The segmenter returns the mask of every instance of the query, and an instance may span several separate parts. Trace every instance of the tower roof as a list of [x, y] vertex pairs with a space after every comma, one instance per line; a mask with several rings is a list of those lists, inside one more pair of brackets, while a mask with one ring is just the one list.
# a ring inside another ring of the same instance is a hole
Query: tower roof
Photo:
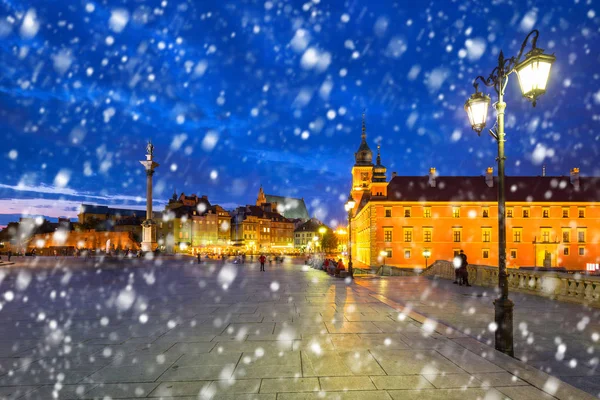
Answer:
[[373, 177], [372, 181], [375, 182], [386, 182], [386, 167], [381, 164], [380, 147], [382, 146], [378, 145], [377, 148], [377, 164], [374, 166], [373, 171]]
[[366, 138], [366, 128], [365, 113], [363, 110], [362, 119], [362, 130], [361, 139], [362, 137], [361, 143], [355, 155], [355, 165], [360, 166], [369, 166], [373, 165], [372, 162], [373, 156], [372, 152], [367, 143]]

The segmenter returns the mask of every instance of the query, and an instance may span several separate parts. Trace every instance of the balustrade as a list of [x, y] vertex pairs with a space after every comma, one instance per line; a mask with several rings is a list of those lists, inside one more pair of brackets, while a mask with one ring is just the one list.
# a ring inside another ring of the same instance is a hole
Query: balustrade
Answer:
[[[525, 270], [508, 268], [507, 272], [508, 276], [508, 283], [511, 290], [534, 294], [566, 301], [570, 301], [589, 305], [600, 308], [600, 277], [577, 274], [570, 274], [562, 272]], [[468, 264], [467, 269], [471, 284], [481, 286], [488, 286], [493, 287], [497, 286], [499, 278], [498, 273], [498, 268], [494, 267]], [[455, 276], [453, 263], [449, 261], [437, 260], [430, 267], [422, 271], [421, 276], [436, 276], [440, 278], [454, 280]]]

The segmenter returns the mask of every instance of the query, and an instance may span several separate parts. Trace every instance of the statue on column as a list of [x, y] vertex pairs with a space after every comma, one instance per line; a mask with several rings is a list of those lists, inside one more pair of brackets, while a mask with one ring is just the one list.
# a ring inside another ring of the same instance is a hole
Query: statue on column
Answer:
[[146, 160], [139, 162], [144, 166], [146, 173], [146, 182], [147, 186], [146, 195], [146, 218], [142, 224], [142, 241], [141, 246], [143, 251], [147, 252], [156, 250], [158, 246], [156, 239], [156, 224], [153, 220], [152, 205], [152, 197], [153, 185], [152, 178], [154, 170], [160, 165], [153, 160], [154, 146], [150, 140], [146, 146]]

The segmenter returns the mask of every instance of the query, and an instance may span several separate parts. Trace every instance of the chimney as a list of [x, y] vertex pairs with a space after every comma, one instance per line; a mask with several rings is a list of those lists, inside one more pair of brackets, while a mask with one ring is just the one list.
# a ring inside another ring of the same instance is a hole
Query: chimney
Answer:
[[431, 187], [436, 187], [436, 176], [437, 176], [436, 172], [436, 168], [432, 167], [429, 172], [429, 182], [428, 182]]
[[486, 171], [485, 181], [487, 186], [491, 188], [492, 186], [493, 188], [493, 167], [488, 167]]
[[393, 172], [392, 173], [392, 178], [391, 176], [392, 179], [396, 177], [397, 176], [397, 172], [395, 171]]
[[546, 166], [547, 165], [543, 164], [542, 169], [542, 177], [545, 177], [546, 175]]
[[207, 200], [208, 200], [208, 199], [207, 195], [202, 195], [201, 198]]
[[572, 184], [575, 189], [579, 189], [580, 182], [579, 179], [579, 168], [572, 168], [570, 172], [570, 183]]

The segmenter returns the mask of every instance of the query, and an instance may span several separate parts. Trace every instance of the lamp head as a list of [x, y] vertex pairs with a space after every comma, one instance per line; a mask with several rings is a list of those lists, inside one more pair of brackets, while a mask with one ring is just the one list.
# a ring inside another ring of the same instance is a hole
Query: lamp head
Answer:
[[467, 113], [472, 129], [476, 131], [479, 135], [485, 126], [486, 125], [487, 117], [490, 101], [490, 97], [477, 90], [477, 86], [475, 86], [476, 92], [470, 96], [465, 103], [464, 108]]
[[554, 55], [543, 54], [545, 50], [534, 47], [530, 52], [525, 55], [525, 59], [514, 67], [517, 74], [522, 95], [531, 101], [535, 107], [538, 97], [542, 95], [546, 92], [546, 88], [549, 78], [551, 67], [556, 59]]

